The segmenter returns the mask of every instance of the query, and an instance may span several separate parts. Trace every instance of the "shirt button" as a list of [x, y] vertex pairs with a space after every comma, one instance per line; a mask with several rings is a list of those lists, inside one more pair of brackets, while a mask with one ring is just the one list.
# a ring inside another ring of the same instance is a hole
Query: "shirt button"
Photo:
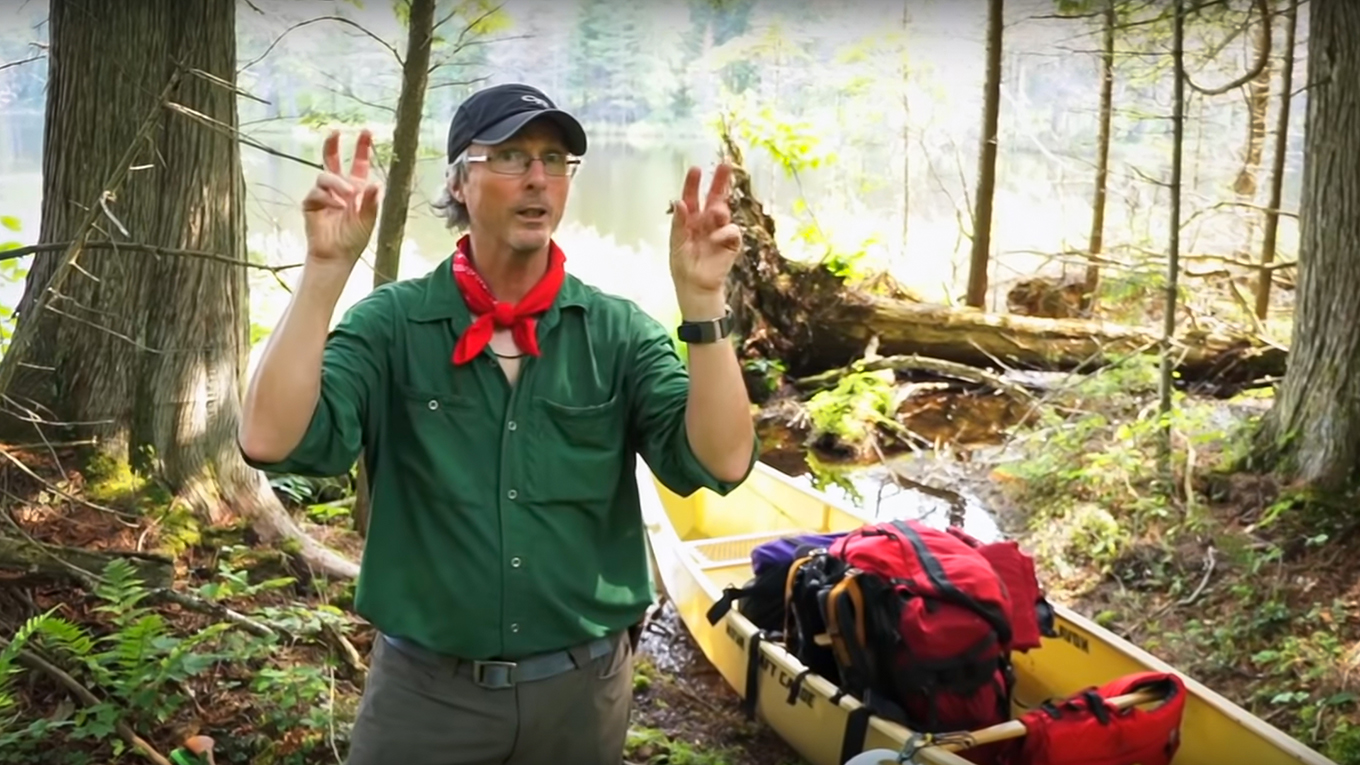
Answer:
[[439, 406], [438, 402], [432, 399], [428, 403], [428, 408], [431, 410], [437, 410]]
[[517, 633], [519, 630], [519, 626], [517, 623], [513, 623], [509, 626], [512, 633]]
[[510, 562], [513, 568], [519, 568], [521, 565], [521, 558], [517, 557], [513, 557]]
[[514, 421], [510, 421], [507, 426], [510, 431], [514, 431], [517, 430], [517, 423]]
[[514, 489], [510, 489], [507, 493], [507, 497], [511, 500], [517, 499], [517, 491]]

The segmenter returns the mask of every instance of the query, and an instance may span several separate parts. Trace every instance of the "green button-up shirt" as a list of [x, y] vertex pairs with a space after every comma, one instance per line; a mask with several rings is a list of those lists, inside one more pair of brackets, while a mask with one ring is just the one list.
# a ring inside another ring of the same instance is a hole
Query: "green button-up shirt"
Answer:
[[666, 329], [631, 301], [602, 293], [568, 274], [554, 305], [539, 320], [540, 357], [525, 356], [516, 384], [510, 385], [489, 348], [465, 366], [451, 364], [455, 343], [472, 318], [445, 261], [427, 275], [380, 286], [350, 308], [326, 340], [319, 402], [301, 444], [281, 463], [248, 462], [269, 472], [327, 476], [346, 473], [363, 450], [370, 479], [371, 513], [356, 594], [355, 610], [382, 631], [464, 659], [512, 658], [574, 645], [637, 622], [654, 595], [634, 471], [638, 454], [665, 485], [683, 495], [703, 487], [725, 494], [737, 484], [716, 480], [692, 454], [684, 421], [689, 376]]

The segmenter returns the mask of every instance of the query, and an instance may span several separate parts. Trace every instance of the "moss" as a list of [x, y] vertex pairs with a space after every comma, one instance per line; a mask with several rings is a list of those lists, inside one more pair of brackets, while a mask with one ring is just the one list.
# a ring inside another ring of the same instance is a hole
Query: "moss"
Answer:
[[201, 544], [203, 540], [202, 526], [198, 517], [188, 502], [171, 498], [163, 503], [153, 503], [150, 497], [143, 497], [144, 512], [159, 523], [160, 529], [158, 549], [166, 554], [177, 555], [187, 549]]
[[95, 452], [87, 458], [83, 471], [86, 482], [85, 495], [93, 501], [105, 504], [119, 504], [127, 502], [140, 493], [145, 487], [147, 482], [144, 476], [138, 475], [127, 461], [118, 459], [104, 452]]

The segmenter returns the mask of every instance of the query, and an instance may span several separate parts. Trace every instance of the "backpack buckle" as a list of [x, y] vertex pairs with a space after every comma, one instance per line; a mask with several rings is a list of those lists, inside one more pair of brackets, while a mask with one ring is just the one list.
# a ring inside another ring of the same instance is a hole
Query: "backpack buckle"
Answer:
[[474, 661], [472, 669], [473, 682], [486, 689], [497, 690], [512, 688], [516, 682], [517, 662], [501, 661]]

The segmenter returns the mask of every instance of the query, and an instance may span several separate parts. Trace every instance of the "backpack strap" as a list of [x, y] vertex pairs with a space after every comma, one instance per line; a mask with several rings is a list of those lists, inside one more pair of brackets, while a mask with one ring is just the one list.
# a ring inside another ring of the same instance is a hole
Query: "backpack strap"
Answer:
[[850, 569], [843, 578], [826, 593], [823, 608], [826, 618], [827, 633], [835, 656], [849, 685], [862, 692], [873, 686], [874, 664], [868, 644], [865, 623], [866, 606], [859, 580], [860, 570]]
[[711, 625], [715, 625], [730, 609], [734, 601], [750, 594], [751, 588], [739, 588], [733, 585], [728, 585], [723, 590], [722, 594], [706, 612], [706, 617]]
[[812, 560], [815, 553], [809, 553], [796, 558], [789, 566], [784, 589], [784, 623], [783, 632], [785, 636], [791, 635], [792, 603], [794, 596], [795, 588], [800, 572], [806, 563]]

